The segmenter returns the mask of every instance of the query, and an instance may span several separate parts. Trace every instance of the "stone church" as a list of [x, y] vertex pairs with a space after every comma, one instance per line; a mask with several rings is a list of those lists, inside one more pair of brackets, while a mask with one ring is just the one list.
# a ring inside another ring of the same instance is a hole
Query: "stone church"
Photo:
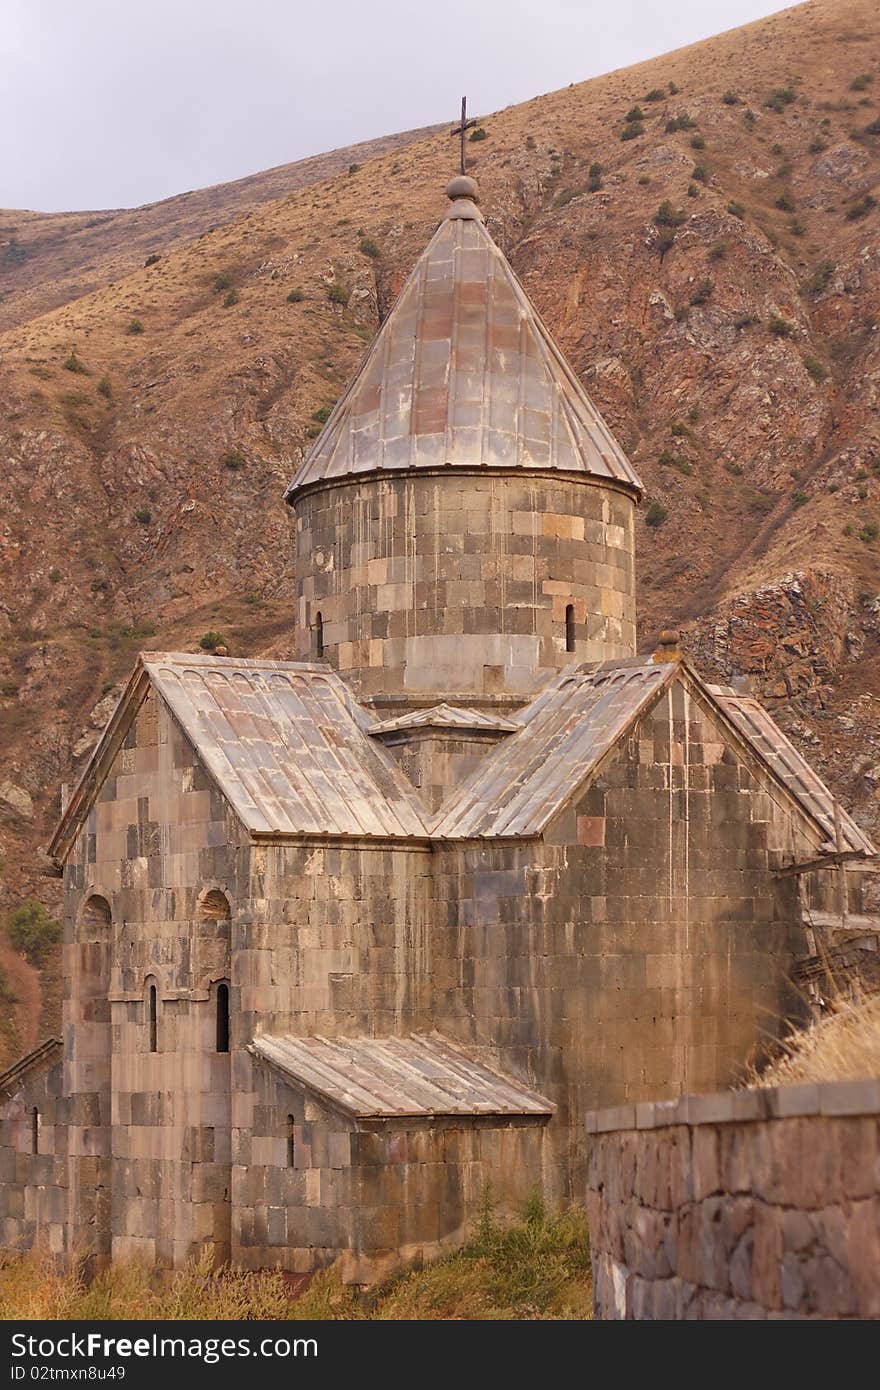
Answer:
[[447, 211], [365, 359], [286, 492], [295, 519], [296, 661], [146, 652], [62, 814], [49, 849], [64, 877], [64, 1029], [0, 1077], [0, 1245], [178, 1266], [211, 1241], [218, 1261], [303, 1272], [339, 1261], [346, 1280], [363, 1283], [462, 1240], [488, 1189], [501, 1210], [514, 1210], [538, 1190], [553, 1204], [583, 1197], [588, 1109], [729, 1085], [768, 1028], [800, 1006], [787, 975], [810, 946], [809, 914], [839, 890], [828, 865], [848, 865], [849, 910], [858, 909], [858, 864], [874, 849], [754, 698], [703, 682], [666, 633], [656, 654], [636, 654], [634, 524], [641, 483], [483, 224], [473, 180], [452, 180]]

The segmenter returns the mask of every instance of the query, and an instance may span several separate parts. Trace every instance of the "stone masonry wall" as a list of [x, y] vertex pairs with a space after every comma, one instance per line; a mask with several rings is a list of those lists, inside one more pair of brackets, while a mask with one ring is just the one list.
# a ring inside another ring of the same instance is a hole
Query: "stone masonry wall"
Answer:
[[586, 1117], [591, 1139], [587, 1197], [592, 1241], [596, 1316], [606, 1318], [651, 1319], [880, 1318], [880, 1080], [862, 1080], [686, 1097], [676, 1102], [616, 1107]]
[[[602, 485], [534, 475], [470, 475], [457, 469], [443, 476], [387, 477], [308, 491], [296, 498], [296, 649], [298, 659], [314, 659], [317, 614], [322, 618], [324, 653], [361, 698], [375, 697], [378, 704], [404, 699], [416, 703], [507, 695], [523, 701], [555, 670], [568, 663], [627, 657], [635, 653], [634, 502], [628, 494]], [[574, 605], [574, 652], [566, 652], [565, 609]]]
[[[233, 1051], [251, 1041], [238, 1030], [240, 981], [231, 974], [230, 939], [237, 922], [204, 921], [200, 903], [212, 891], [243, 917], [249, 883], [249, 847], [238, 823], [165, 706], [151, 693], [140, 709], [72, 851], [65, 873], [65, 1092], [71, 1101], [71, 1232], [77, 1241], [113, 1258], [138, 1257], [160, 1265], [181, 1264], [207, 1241], [213, 1241], [219, 1260], [230, 1255], [231, 1067]], [[216, 985], [224, 977], [230, 981], [231, 1053], [216, 1052]], [[156, 1050], [151, 1050], [148, 999], [150, 983], [157, 991]], [[95, 1183], [86, 1160], [98, 1157], [101, 1200], [94, 1220]], [[106, 905], [107, 921], [89, 907], [95, 901]]]
[[[68, 1158], [68, 1125], [71, 1104], [62, 1094], [62, 1066], [59, 1062], [25, 1079], [22, 1085], [11, 1094], [0, 1098], [0, 1190], [3, 1196], [0, 1211], [0, 1250], [26, 1250], [38, 1243], [57, 1256], [69, 1252], [68, 1227], [69, 1181]], [[97, 1184], [97, 1159], [92, 1159], [91, 1174], [93, 1192]], [[36, 1147], [34, 1143], [34, 1109], [36, 1113]]]
[[[400, 1118], [357, 1122], [331, 1110], [267, 1066], [255, 1064], [253, 1083], [256, 1095], [252, 1128], [238, 1134], [233, 1172], [235, 1260], [244, 1268], [279, 1268], [304, 1273], [336, 1262], [345, 1282], [374, 1283], [405, 1263], [436, 1258], [443, 1250], [462, 1242], [478, 1216], [487, 1186], [500, 1211], [518, 1213], [531, 1193], [545, 1189], [546, 1120], [485, 1117], [424, 1120]], [[287, 1117], [293, 1120], [293, 1152], [288, 1148]]]
[[785, 860], [815, 854], [820, 838], [752, 760], [737, 750], [707, 704], [677, 684], [645, 713], [586, 790], [546, 828], [543, 841], [449, 846], [436, 856], [437, 909], [433, 948], [436, 1027], [463, 1041], [496, 1047], [499, 1066], [521, 1076], [559, 1107], [549, 1133], [558, 1155], [555, 1182], [570, 1201], [582, 1190], [587, 1158], [582, 1116], [596, 1106], [730, 1084], [773, 1023], [797, 1013], [799, 1000], [785, 978], [794, 954], [805, 949], [794, 879], [774, 879], [773, 869]]

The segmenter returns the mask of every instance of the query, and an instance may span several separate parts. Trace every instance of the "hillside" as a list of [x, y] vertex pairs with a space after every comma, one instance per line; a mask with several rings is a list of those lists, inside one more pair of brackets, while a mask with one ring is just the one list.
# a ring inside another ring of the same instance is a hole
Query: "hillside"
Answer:
[[[744, 673], [865, 826], [878, 830], [880, 667], [880, 207], [880, 15], [873, 0], [815, 1], [673, 54], [487, 116], [469, 152], [488, 224], [647, 484], [638, 537], [642, 641], [648, 645], [661, 625], [684, 624], [687, 648], [710, 676]], [[0, 800], [0, 912], [34, 892], [50, 903], [58, 885], [39, 876], [35, 856], [57, 811], [60, 783], [77, 775], [139, 647], [194, 648], [207, 629], [222, 631], [234, 652], [288, 654], [292, 619], [292, 534], [281, 490], [350, 375], [439, 218], [456, 151], [445, 129], [368, 158], [345, 158], [321, 180], [299, 186], [281, 170], [254, 180], [270, 202], [235, 185], [194, 196], [213, 229], [188, 221], [186, 199], [171, 200], [166, 243], [144, 222], [134, 258], [132, 223], [157, 211], [114, 214], [90, 230], [75, 216], [2, 215], [22, 239], [55, 240], [16, 281], [0, 343], [0, 711], [3, 775], [33, 799], [33, 816]], [[53, 1021], [22, 1008], [19, 1031], [24, 1044]], [[89, 230], [102, 238], [95, 272], [82, 239]]]

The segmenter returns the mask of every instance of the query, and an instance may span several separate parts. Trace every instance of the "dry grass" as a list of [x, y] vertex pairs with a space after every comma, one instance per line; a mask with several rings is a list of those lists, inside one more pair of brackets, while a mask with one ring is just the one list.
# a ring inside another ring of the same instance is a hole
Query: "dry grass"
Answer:
[[833, 1001], [830, 1015], [813, 1028], [797, 1031], [781, 1044], [781, 1055], [759, 1074], [754, 1072], [747, 1080], [750, 1086], [769, 1087], [791, 1083], [831, 1081], [880, 1075], [880, 997], [874, 997], [858, 1005], [842, 998]]
[[572, 1319], [591, 1318], [589, 1240], [584, 1213], [578, 1207], [550, 1217], [534, 1202], [521, 1222], [503, 1229], [486, 1210], [472, 1241], [461, 1250], [425, 1268], [403, 1274], [387, 1286], [362, 1297], [343, 1285], [333, 1269], [318, 1275], [303, 1295], [294, 1301], [281, 1273], [248, 1274], [234, 1269], [211, 1273], [212, 1250], [163, 1281], [145, 1266], [134, 1263], [118, 1265], [87, 1283], [80, 1264], [73, 1271], [60, 1271], [50, 1256], [36, 1251], [23, 1256], [0, 1255], [0, 1320], [239, 1320], [279, 1320], [293, 1317], [311, 1320], [399, 1319]]

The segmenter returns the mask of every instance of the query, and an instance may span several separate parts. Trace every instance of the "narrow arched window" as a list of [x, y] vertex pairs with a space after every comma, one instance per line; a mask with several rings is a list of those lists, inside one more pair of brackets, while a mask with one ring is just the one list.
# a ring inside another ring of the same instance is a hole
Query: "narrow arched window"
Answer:
[[314, 631], [314, 640], [315, 656], [322, 659], [324, 655], [324, 643], [323, 620], [322, 615], [319, 611], [315, 616]]
[[39, 1111], [37, 1107], [33, 1107], [31, 1114], [31, 1150], [34, 1155], [38, 1154], [39, 1150]]
[[225, 982], [217, 985], [216, 996], [216, 1052], [221, 1053], [228, 1053], [230, 1040], [229, 1009], [229, 986]]
[[287, 1119], [287, 1165], [290, 1169], [295, 1167], [295, 1123], [293, 1115], [288, 1114]]
[[158, 1007], [157, 988], [155, 984], [151, 983], [148, 989], [148, 1018], [149, 1040], [149, 1052], [154, 1053], [158, 1052]]
[[575, 652], [575, 625], [574, 604], [568, 604], [565, 610], [565, 648], [566, 652]]

